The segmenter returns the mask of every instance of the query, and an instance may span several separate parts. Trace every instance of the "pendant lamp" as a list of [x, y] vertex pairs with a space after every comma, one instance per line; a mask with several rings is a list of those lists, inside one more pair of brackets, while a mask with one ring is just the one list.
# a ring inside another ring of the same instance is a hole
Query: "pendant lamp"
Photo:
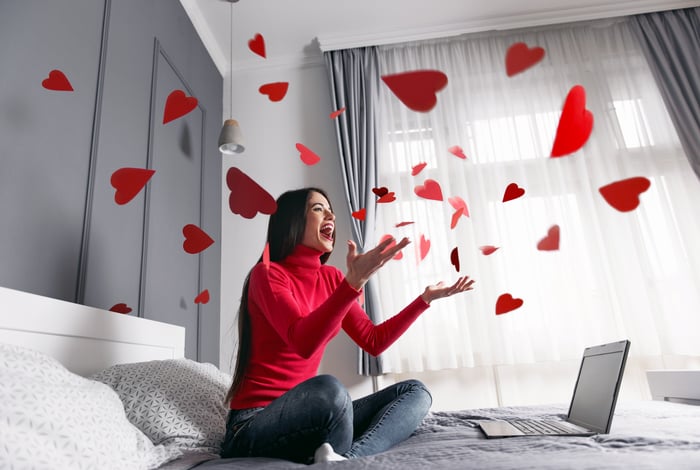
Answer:
[[[225, 154], [234, 154], [241, 153], [245, 150], [243, 136], [238, 121], [234, 119], [230, 118], [224, 121], [219, 137], [218, 144], [220, 151]], [[239, 0], [228, 0], [230, 3], [230, 56], [229, 61], [230, 69], [229, 78], [231, 82], [231, 106], [228, 114], [232, 114], [233, 108], [233, 19], [233, 4]]]

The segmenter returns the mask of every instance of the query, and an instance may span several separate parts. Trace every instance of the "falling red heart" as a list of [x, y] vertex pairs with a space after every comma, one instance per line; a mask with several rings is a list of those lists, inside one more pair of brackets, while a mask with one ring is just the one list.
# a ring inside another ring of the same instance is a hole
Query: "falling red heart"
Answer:
[[460, 146], [453, 146], [448, 149], [448, 151], [457, 157], [462, 159], [466, 159], [467, 158], [463, 150]]
[[47, 78], [42, 81], [42, 86], [46, 89], [54, 91], [74, 91], [74, 90], [70, 82], [63, 72], [59, 70], [51, 70]]
[[256, 54], [264, 58], [266, 58], [265, 42], [264, 38], [260, 33], [256, 33], [254, 37], [248, 41], [248, 46], [251, 51]]
[[412, 167], [411, 175], [414, 176], [415, 176], [421, 172], [427, 165], [427, 163], [426, 162], [422, 162]]
[[460, 265], [458, 247], [456, 247], [451, 251], [450, 258], [451, 263], [455, 268], [458, 273], [460, 270]]
[[360, 210], [352, 212], [352, 217], [359, 220], [364, 221], [366, 217], [366, 208], [365, 208], [360, 209]]
[[543, 238], [539, 241], [537, 245], [537, 249], [541, 251], [555, 251], [559, 249], [560, 235], [560, 228], [558, 225], [554, 225], [549, 228], [547, 236]]
[[412, 221], [405, 221], [396, 224], [395, 227], [398, 228], [409, 225], [414, 224], [414, 222]]
[[418, 247], [419, 251], [419, 258], [418, 262], [422, 261], [427, 255], [430, 249], [431, 245], [431, 244], [430, 240], [426, 239], [424, 235], [422, 233], [421, 235], [419, 245]]
[[419, 185], [414, 188], [415, 194], [423, 198], [432, 200], [443, 201], [443, 196], [441, 188], [438, 182], [432, 179], [426, 179], [423, 185]]
[[495, 252], [495, 251], [499, 249], [499, 247], [497, 247], [489, 245], [484, 245], [486, 246], [482, 246], [479, 248], [483, 254], [487, 256]]
[[466, 203], [461, 197], [457, 196], [453, 196], [453, 197], [448, 198], [448, 201], [452, 207], [456, 210], [463, 209], [463, 214], [465, 217], [469, 217], [469, 213], [468, 208]]
[[541, 61], [544, 57], [546, 51], [541, 47], [535, 47], [529, 48], [526, 43], [518, 42], [511, 45], [508, 49], [506, 55], [506, 72], [508, 77], [524, 71]]
[[181, 90], [174, 90], [169, 95], [166, 100], [163, 116], [163, 124], [165, 124], [181, 117], [187, 114], [197, 107], [198, 103], [197, 99], [193, 97], [189, 97]]
[[110, 311], [123, 314], [127, 314], [131, 312], [133, 310], [129, 307], [128, 307], [126, 303], [118, 303], [114, 305], [108, 310]]
[[[380, 239], [380, 244], [387, 240], [387, 239], [391, 239], [395, 238], [392, 235], [386, 234]], [[396, 253], [392, 259], [397, 260], [399, 260], [403, 258], [403, 254], [400, 250], [398, 253]], [[396, 246], [396, 241], [394, 240], [382, 251], [385, 251], [392, 248]]]
[[259, 88], [259, 92], [264, 95], [267, 95], [270, 101], [274, 102], [278, 102], [282, 100], [285, 96], [288, 90], [289, 82], [274, 82], [272, 83], [268, 83], [263, 85]]
[[207, 304], [210, 300], [210, 294], [207, 288], [201, 292], [195, 297], [194, 302], [196, 304]]
[[585, 89], [579, 85], [575, 85], [569, 92], [565, 101], [564, 105], [557, 129], [551, 153], [551, 157], [561, 157], [572, 153], [582, 148], [590, 136], [592, 131], [594, 118], [592, 113], [585, 108], [586, 102], [586, 96]]
[[196, 225], [192, 224], [188, 224], [183, 227], [182, 232], [185, 239], [183, 243], [183, 248], [185, 252], [192, 254], [200, 253], [214, 243], [214, 241], [209, 235]]
[[448, 78], [443, 72], [435, 70], [419, 70], [389, 75], [385, 75], [381, 77], [384, 82], [400, 101], [406, 105], [410, 110], [421, 112], [427, 112], [434, 108], [437, 103], [437, 98], [436, 93], [443, 89], [448, 83]]
[[227, 186], [231, 192], [229, 198], [229, 208], [234, 214], [238, 214], [245, 218], [251, 219], [256, 216], [258, 212], [269, 215], [274, 213], [277, 209], [277, 203], [273, 197], [246, 174], [236, 167], [233, 167], [228, 170], [226, 180]]
[[145, 186], [156, 170], [139, 168], [122, 168], [114, 171], [110, 179], [110, 183], [116, 189], [114, 199], [117, 204], [122, 205], [127, 203], [133, 199]]
[[381, 197], [389, 193], [389, 192], [388, 188], [384, 187], [379, 187], [377, 188], [373, 188], [372, 191], [376, 196]]
[[346, 110], [345, 106], [331, 113], [329, 117], [331, 118], [329, 119], [334, 119], [336, 118]]
[[510, 183], [505, 190], [503, 198], [503, 202], [506, 202], [515, 199], [519, 198], [525, 194], [525, 189], [521, 188], [515, 183]]
[[510, 293], [503, 294], [497, 299], [495, 311], [496, 315], [500, 315], [514, 310], [521, 307], [524, 302], [522, 299], [517, 298], [513, 298]]
[[599, 188], [599, 191], [608, 204], [619, 211], [624, 212], [628, 212], [637, 208], [640, 203], [639, 195], [648, 190], [651, 184], [650, 180], [644, 177], [633, 177], [626, 179], [617, 181]]
[[300, 153], [300, 157], [302, 161], [306, 164], [310, 166], [317, 164], [321, 159], [317, 154], [301, 143], [297, 143], [296, 148]]
[[388, 192], [380, 197], [377, 201], [377, 203], [387, 203], [392, 202], [396, 200], [395, 193], [396, 192]]
[[452, 216], [451, 221], [451, 229], [454, 229], [456, 226], [460, 217], [461, 217], [464, 212], [464, 208], [460, 207]]
[[262, 259], [263, 265], [269, 268], [270, 264], [270, 250], [269, 243], [266, 243], [263, 252]]

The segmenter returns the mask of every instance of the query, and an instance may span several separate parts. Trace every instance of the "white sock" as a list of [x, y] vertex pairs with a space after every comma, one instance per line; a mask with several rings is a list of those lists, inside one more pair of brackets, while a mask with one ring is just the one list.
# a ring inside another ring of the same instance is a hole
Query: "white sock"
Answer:
[[325, 443], [316, 449], [314, 456], [314, 462], [317, 463], [323, 462], [338, 461], [347, 460], [346, 458], [336, 453], [332, 447], [329, 443]]

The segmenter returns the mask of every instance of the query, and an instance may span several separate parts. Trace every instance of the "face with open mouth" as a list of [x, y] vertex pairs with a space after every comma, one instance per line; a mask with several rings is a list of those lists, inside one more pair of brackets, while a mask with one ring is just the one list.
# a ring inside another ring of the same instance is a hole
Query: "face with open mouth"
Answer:
[[335, 217], [328, 201], [323, 195], [315, 191], [311, 191], [307, 200], [306, 221], [305, 230], [302, 244], [308, 247], [316, 249], [323, 252], [331, 252], [333, 248], [335, 236]]

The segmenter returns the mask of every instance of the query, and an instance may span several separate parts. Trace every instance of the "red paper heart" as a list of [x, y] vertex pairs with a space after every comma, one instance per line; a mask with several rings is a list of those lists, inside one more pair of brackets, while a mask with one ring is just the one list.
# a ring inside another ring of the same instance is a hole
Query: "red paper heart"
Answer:
[[561, 157], [572, 153], [582, 148], [590, 136], [593, 126], [593, 114], [585, 108], [586, 102], [586, 98], [585, 89], [579, 85], [572, 87], [568, 94], [563, 107], [551, 153], [551, 157]]
[[264, 84], [259, 88], [259, 92], [264, 95], [267, 95], [270, 101], [274, 102], [278, 102], [282, 100], [285, 96], [288, 90], [289, 82], [274, 82], [272, 83]]
[[143, 188], [147, 183], [155, 172], [156, 170], [139, 168], [122, 168], [114, 171], [110, 179], [110, 183], [116, 189], [114, 199], [117, 204], [122, 205], [127, 203], [133, 199]]
[[[389, 239], [393, 239], [393, 235], [385, 234], [380, 240], [380, 244], [384, 242], [385, 240]], [[400, 250], [392, 259], [397, 260], [399, 260], [403, 258], [403, 254]], [[396, 246], [396, 241], [394, 240], [382, 251], [385, 251], [392, 248]]]
[[387, 203], [392, 202], [396, 200], [395, 193], [396, 192], [389, 192], [380, 197], [377, 201], [377, 203]]
[[506, 202], [515, 199], [519, 198], [525, 194], [525, 189], [521, 188], [515, 183], [510, 183], [505, 190], [503, 198], [503, 202]]
[[270, 252], [269, 243], [266, 243], [263, 251], [262, 260], [263, 265], [269, 268], [270, 264]]
[[181, 90], [174, 90], [169, 95], [166, 100], [163, 116], [163, 124], [165, 124], [181, 117], [187, 114], [196, 108], [198, 104], [198, 100], [193, 97], [189, 97]]
[[131, 308], [126, 305], [128, 304], [122, 303], [118, 303], [114, 305], [108, 310], [110, 311], [123, 314], [127, 314], [131, 312], [132, 310]]
[[296, 148], [300, 153], [300, 157], [302, 161], [306, 164], [310, 166], [317, 164], [321, 159], [317, 154], [301, 143], [297, 143]]
[[547, 236], [543, 238], [539, 241], [537, 245], [537, 249], [541, 251], [554, 251], [559, 249], [560, 235], [560, 228], [558, 225], [554, 225], [549, 228]]
[[254, 37], [248, 41], [248, 46], [251, 51], [256, 54], [264, 58], [266, 58], [265, 42], [263, 37], [260, 33], [256, 33]]
[[514, 310], [521, 307], [524, 302], [522, 299], [514, 298], [508, 293], [500, 295], [497, 301], [495, 311], [496, 315], [500, 315]]
[[484, 245], [486, 246], [481, 246], [480, 249], [482, 253], [483, 254], [487, 256], [493, 253], [500, 248], [498, 247], [497, 247], [489, 245]]
[[423, 185], [419, 185], [414, 188], [415, 194], [423, 198], [432, 200], [443, 201], [443, 196], [440, 185], [437, 181], [430, 179], [426, 179]]
[[412, 221], [406, 221], [398, 223], [394, 226], [398, 228], [409, 225], [414, 224], [414, 222]]
[[195, 297], [194, 302], [196, 304], [207, 304], [210, 300], [210, 294], [207, 288], [201, 292]]
[[411, 175], [414, 176], [415, 176], [421, 172], [427, 165], [427, 163], [426, 162], [422, 162], [412, 167]]
[[541, 47], [536, 47], [528, 48], [527, 44], [522, 42], [518, 42], [509, 47], [506, 54], [506, 74], [510, 77], [531, 67], [543, 59], [546, 51]]
[[467, 158], [463, 150], [460, 146], [453, 146], [448, 149], [448, 151], [457, 157], [462, 159], [466, 159]]
[[42, 86], [46, 89], [56, 91], [74, 91], [74, 90], [70, 82], [63, 72], [59, 70], [51, 70], [47, 78], [42, 81]]
[[458, 247], [456, 247], [451, 251], [450, 258], [451, 263], [455, 268], [458, 273], [460, 270], [460, 265]]
[[388, 188], [384, 187], [380, 187], [378, 188], [373, 188], [372, 191], [376, 196], [381, 197], [389, 193], [389, 192]]
[[448, 82], [447, 76], [443, 72], [435, 70], [419, 70], [389, 75], [385, 75], [381, 77], [384, 82], [397, 97], [402, 102], [411, 110], [421, 112], [429, 112], [437, 103], [437, 98], [436, 93], [444, 88]]
[[329, 119], [334, 119], [336, 118], [346, 110], [345, 106], [331, 113], [329, 117], [331, 118]]
[[609, 205], [621, 212], [628, 212], [637, 208], [640, 203], [639, 195], [648, 190], [651, 184], [650, 180], [644, 177], [634, 177], [617, 181], [599, 188], [599, 191]]
[[453, 196], [453, 197], [448, 198], [448, 201], [452, 207], [456, 210], [463, 209], [463, 214], [465, 217], [469, 217], [469, 213], [468, 208], [466, 203], [461, 197], [457, 196]]
[[183, 227], [182, 232], [185, 238], [183, 245], [184, 251], [191, 254], [196, 254], [201, 252], [214, 243], [214, 240], [205, 232], [197, 226], [193, 224], [188, 224]]
[[233, 167], [228, 170], [226, 180], [228, 188], [231, 192], [229, 198], [229, 205], [230, 209], [234, 214], [238, 214], [245, 218], [251, 219], [256, 216], [258, 212], [269, 215], [274, 213], [277, 209], [277, 203], [273, 197], [246, 174], [236, 167]]
[[421, 235], [419, 245], [418, 247], [419, 251], [419, 258], [418, 262], [422, 261], [427, 255], [430, 249], [431, 245], [431, 244], [430, 240], [426, 239], [424, 235], [422, 233]]
[[452, 215], [451, 222], [451, 229], [454, 229], [457, 224], [459, 219], [462, 215], [464, 213], [464, 209], [465, 208], [461, 207]]
[[364, 221], [366, 217], [366, 208], [365, 208], [360, 209], [360, 210], [352, 212], [352, 217], [353, 217], [359, 220]]

